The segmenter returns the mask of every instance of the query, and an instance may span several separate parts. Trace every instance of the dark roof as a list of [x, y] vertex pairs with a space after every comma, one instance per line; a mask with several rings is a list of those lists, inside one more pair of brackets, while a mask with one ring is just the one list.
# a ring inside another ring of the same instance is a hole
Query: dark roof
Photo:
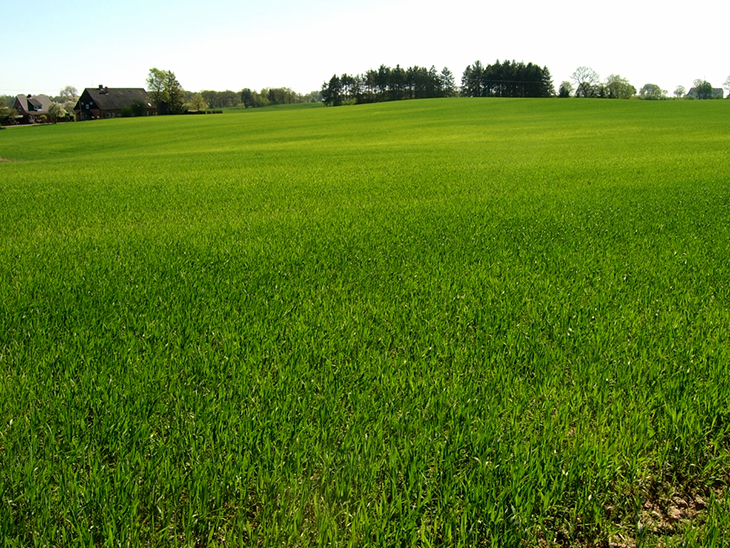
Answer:
[[[36, 96], [17, 95], [16, 100], [16, 104], [21, 106], [23, 116], [24, 115], [31, 114], [36, 115], [47, 114], [49, 108], [52, 102], [50, 98], [46, 95], [34, 95]], [[34, 107], [32, 111], [30, 107], [32, 105]]]
[[142, 88], [86, 88], [82, 94], [82, 97], [88, 93], [100, 110], [120, 110], [136, 101], [140, 101], [147, 105], [149, 104], [149, 98], [146, 91]]

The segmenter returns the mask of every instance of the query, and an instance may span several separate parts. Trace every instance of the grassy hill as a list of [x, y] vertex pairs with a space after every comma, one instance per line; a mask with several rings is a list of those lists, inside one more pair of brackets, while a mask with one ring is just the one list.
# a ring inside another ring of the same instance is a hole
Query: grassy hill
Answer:
[[727, 494], [730, 465], [730, 155], [730, 103], [722, 101], [665, 101], [447, 99], [320, 109], [252, 110], [221, 115], [117, 120], [14, 129], [0, 133], [0, 193], [0, 533], [7, 546], [225, 545], [540, 546], [727, 545], [730, 541]]

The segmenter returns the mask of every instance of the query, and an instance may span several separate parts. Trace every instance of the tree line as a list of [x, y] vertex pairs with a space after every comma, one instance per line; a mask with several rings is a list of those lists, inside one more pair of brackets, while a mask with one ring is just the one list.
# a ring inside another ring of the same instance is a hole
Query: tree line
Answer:
[[[571, 81], [563, 81], [559, 88], [558, 97], [569, 97], [625, 99], [637, 96], [641, 99], [656, 100], [668, 99], [669, 95], [668, 91], [653, 83], [647, 83], [638, 91], [627, 79], [615, 74], [610, 75], [605, 81], [601, 81], [598, 75], [592, 68], [583, 66], [577, 69], [571, 76]], [[722, 99], [724, 95], [722, 89], [713, 87], [710, 83], [703, 79], [696, 79], [689, 91], [682, 85], [678, 85], [673, 92], [674, 97], [678, 99]], [[730, 92], [730, 76], [722, 86]]]
[[346, 104], [353, 104], [423, 98], [453, 97], [458, 95], [472, 97], [548, 97], [555, 94], [549, 69], [529, 63], [506, 61], [484, 66], [479, 60], [465, 69], [462, 76], [461, 87], [457, 88], [453, 74], [446, 66], [439, 73], [433, 65], [430, 69], [418, 66], [402, 68], [398, 64], [394, 69], [382, 64], [377, 70], [371, 69], [364, 74], [352, 76], [347, 74], [335, 75], [322, 85], [322, 99], [325, 104], [335, 106]]
[[240, 105], [246, 108], [256, 108], [275, 105], [321, 102], [321, 94], [318, 92], [312, 92], [305, 94], [300, 94], [287, 87], [275, 87], [273, 88], [264, 88], [259, 91], [252, 90], [248, 88], [244, 88], [240, 93], [241, 100]]
[[398, 65], [394, 68], [382, 65], [376, 70], [372, 69], [361, 75], [335, 75], [322, 85], [321, 96], [326, 105], [336, 106], [344, 104], [367, 103], [408, 99], [447, 97], [458, 95], [453, 75], [447, 67], [439, 71], [433, 66], [429, 69], [417, 66], [403, 68]]
[[189, 110], [198, 111], [235, 107], [255, 108], [267, 106], [311, 102], [317, 102], [322, 99], [318, 91], [303, 95], [285, 87], [264, 88], [258, 91], [245, 88], [239, 92], [228, 90], [223, 91], [205, 90], [193, 93], [184, 90], [172, 71], [162, 70], [151, 68], [147, 78], [147, 90], [152, 101], [158, 109], [158, 114], [178, 114]]
[[[613, 73], [602, 82], [597, 73], [589, 67], [578, 67], [569, 80], [562, 81], [556, 94], [549, 69], [530, 63], [498, 60], [489, 66], [476, 61], [463, 71], [460, 88], [456, 85], [453, 73], [446, 67], [439, 71], [433, 66], [429, 69], [418, 66], [403, 68], [399, 65], [394, 68], [384, 65], [360, 75], [336, 74], [322, 85], [321, 91], [300, 94], [287, 87], [264, 88], [259, 91], [245, 88], [238, 92], [206, 90], [195, 92], [185, 91], [173, 71], [151, 68], [146, 81], [150, 98], [161, 115], [235, 107], [256, 108], [268, 106], [312, 102], [323, 102], [328, 106], [410, 99], [461, 96], [472, 97], [573, 97], [618, 99], [636, 97], [643, 99], [666, 99], [670, 94], [657, 85], [648, 82], [638, 90], [624, 77]], [[53, 104], [49, 114], [50, 120], [73, 119], [73, 109], [78, 98], [78, 89], [67, 85], [57, 96], [51, 97]], [[676, 98], [699, 99], [719, 99], [723, 97], [722, 89], [714, 87], [704, 79], [697, 79], [688, 92], [681, 84], [672, 92]], [[15, 111], [11, 108], [16, 96], [0, 95], [0, 124], [14, 123]], [[139, 105], [139, 114], [132, 105], [123, 115], [144, 115], [145, 105]], [[730, 92], [730, 75], [722, 86]]]
[[463, 72], [461, 95], [469, 97], [549, 97], [555, 94], [552, 77], [548, 68], [529, 63], [510, 61], [501, 62], [498, 60], [493, 64], [485, 66], [479, 61], [469, 66]]
[[[624, 99], [635, 97], [643, 99], [667, 99], [668, 93], [657, 85], [648, 83], [638, 90], [625, 78], [616, 73], [601, 81], [597, 73], [589, 67], [579, 67], [572, 75], [570, 81], [563, 81], [556, 93], [549, 68], [535, 64], [505, 60], [485, 66], [479, 61], [467, 66], [462, 75], [461, 86], [457, 88], [452, 74], [447, 67], [438, 73], [434, 67], [427, 69], [417, 66], [408, 68], [380, 66], [376, 71], [372, 69], [361, 75], [336, 74], [322, 84], [322, 101], [329, 106], [409, 99], [459, 96], [468, 97], [569, 97]], [[682, 86], [677, 86], [673, 95], [678, 98], [699, 99], [723, 98], [722, 89], [714, 87], [705, 80], [695, 80], [692, 88], [688, 91]], [[730, 76], [723, 85], [730, 92]]]

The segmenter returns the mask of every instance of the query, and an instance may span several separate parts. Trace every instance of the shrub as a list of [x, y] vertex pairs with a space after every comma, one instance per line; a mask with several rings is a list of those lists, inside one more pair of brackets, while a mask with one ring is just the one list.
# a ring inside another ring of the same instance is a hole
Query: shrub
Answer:
[[147, 111], [146, 106], [144, 102], [140, 100], [136, 100], [129, 105], [123, 108], [121, 112], [122, 117], [132, 117], [145, 116]]

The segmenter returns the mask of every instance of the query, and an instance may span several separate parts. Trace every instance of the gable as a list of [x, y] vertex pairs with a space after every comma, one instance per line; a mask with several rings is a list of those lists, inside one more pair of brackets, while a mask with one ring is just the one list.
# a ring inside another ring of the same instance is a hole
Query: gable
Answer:
[[28, 114], [28, 105], [26, 96], [18, 95], [14, 102], [13, 107], [19, 114], [23, 115]]
[[89, 110], [93, 109], [95, 110], [99, 108], [87, 88], [82, 93], [77, 102], [74, 108], [76, 110]]

